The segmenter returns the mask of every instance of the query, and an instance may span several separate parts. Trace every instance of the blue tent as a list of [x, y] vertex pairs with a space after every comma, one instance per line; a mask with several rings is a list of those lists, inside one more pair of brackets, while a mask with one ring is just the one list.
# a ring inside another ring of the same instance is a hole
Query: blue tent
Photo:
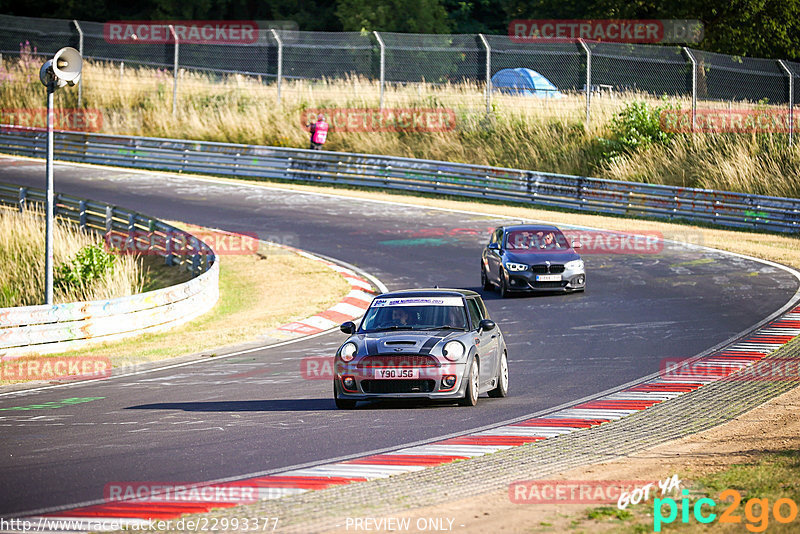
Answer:
[[561, 98], [565, 95], [558, 91], [557, 87], [536, 71], [526, 68], [516, 68], [512, 69], [504, 69], [497, 72], [491, 79], [493, 88], [502, 92], [502, 93], [527, 96], [536, 96], [542, 98]]

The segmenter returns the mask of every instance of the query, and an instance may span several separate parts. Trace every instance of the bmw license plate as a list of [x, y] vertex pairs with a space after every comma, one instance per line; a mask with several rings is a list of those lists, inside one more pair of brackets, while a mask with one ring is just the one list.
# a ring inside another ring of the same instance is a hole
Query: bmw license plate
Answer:
[[561, 275], [559, 274], [554, 274], [549, 275], [536, 275], [536, 281], [546, 282], [553, 281], [561, 281]]
[[375, 379], [419, 379], [419, 369], [399, 368], [384, 368], [382, 369], [375, 369], [374, 374]]

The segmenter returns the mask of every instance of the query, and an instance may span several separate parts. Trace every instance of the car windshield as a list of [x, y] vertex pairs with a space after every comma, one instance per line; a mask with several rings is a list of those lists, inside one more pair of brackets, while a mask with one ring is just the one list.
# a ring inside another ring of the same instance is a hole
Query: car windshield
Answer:
[[365, 333], [395, 330], [425, 330], [444, 329], [448, 328], [462, 330], [466, 330], [466, 316], [461, 297], [443, 297], [445, 298], [385, 299], [376, 299], [368, 310], [362, 322], [360, 331]]
[[520, 252], [534, 252], [558, 250], [563, 250], [571, 248], [566, 238], [559, 230], [516, 230], [508, 233], [506, 239], [506, 248], [511, 251]]

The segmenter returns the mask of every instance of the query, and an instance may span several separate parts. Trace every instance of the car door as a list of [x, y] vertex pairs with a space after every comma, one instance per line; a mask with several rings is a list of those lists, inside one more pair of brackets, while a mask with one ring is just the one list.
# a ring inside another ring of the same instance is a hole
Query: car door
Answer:
[[502, 228], [497, 228], [492, 234], [489, 242], [486, 248], [487, 272], [487, 276], [491, 282], [499, 284], [499, 277], [498, 275], [502, 261], [501, 254], [503, 233]]
[[486, 387], [497, 374], [498, 356], [498, 338], [496, 330], [488, 331], [478, 331], [478, 326], [480, 322], [484, 317], [481, 307], [475, 298], [467, 298], [467, 305], [474, 333], [477, 340], [477, 351], [480, 358], [480, 388]]

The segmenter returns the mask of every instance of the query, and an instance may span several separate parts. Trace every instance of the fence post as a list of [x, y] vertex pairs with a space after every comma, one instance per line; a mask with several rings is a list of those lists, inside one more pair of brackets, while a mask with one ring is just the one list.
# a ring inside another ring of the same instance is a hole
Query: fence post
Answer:
[[178, 77], [179, 55], [179, 40], [173, 25], [169, 25], [170, 32], [173, 36], [175, 45], [174, 48], [174, 59], [173, 72], [174, 76], [173, 85], [172, 113], [175, 117], [177, 110], [177, 99]]
[[697, 63], [692, 53], [688, 47], [682, 47], [682, 49], [692, 64], [692, 79], [691, 83], [692, 89], [692, 131], [696, 131], [696, 121], [697, 99]]
[[590, 123], [590, 113], [591, 91], [591, 52], [583, 39], [578, 39], [579, 42], [586, 54], [586, 109], [585, 113], [586, 117], [585, 122], [585, 128], [588, 130]]
[[491, 83], [491, 48], [487, 40], [483, 34], [478, 34], [486, 50], [486, 63], [485, 67], [486, 71], [485, 75], [486, 79], [485, 91], [486, 107], [486, 112], [488, 116], [491, 112], [491, 92], [492, 88]]
[[[73, 19], [73, 23], [77, 30], [79, 34], [79, 52], [82, 58], [84, 55], [84, 34], [77, 20]], [[78, 102], [77, 106], [78, 108], [82, 107], [82, 86], [83, 76], [81, 76], [78, 81]]]
[[384, 96], [385, 74], [385, 46], [383, 41], [381, 37], [377, 31], [373, 31], [374, 34], [379, 44], [380, 48], [380, 109], [383, 110], [384, 106]]
[[789, 68], [788, 68], [783, 60], [778, 60], [778, 63], [782, 69], [786, 72], [789, 78], [789, 97], [788, 101], [789, 105], [789, 145], [792, 146], [793, 144], [793, 99], [794, 87], [793, 74]]
[[281, 103], [281, 92], [282, 74], [283, 52], [283, 44], [277, 32], [273, 27], [270, 30], [272, 34], [278, 45], [277, 66], [277, 78], [276, 82], [277, 86], [277, 102], [279, 106]]

